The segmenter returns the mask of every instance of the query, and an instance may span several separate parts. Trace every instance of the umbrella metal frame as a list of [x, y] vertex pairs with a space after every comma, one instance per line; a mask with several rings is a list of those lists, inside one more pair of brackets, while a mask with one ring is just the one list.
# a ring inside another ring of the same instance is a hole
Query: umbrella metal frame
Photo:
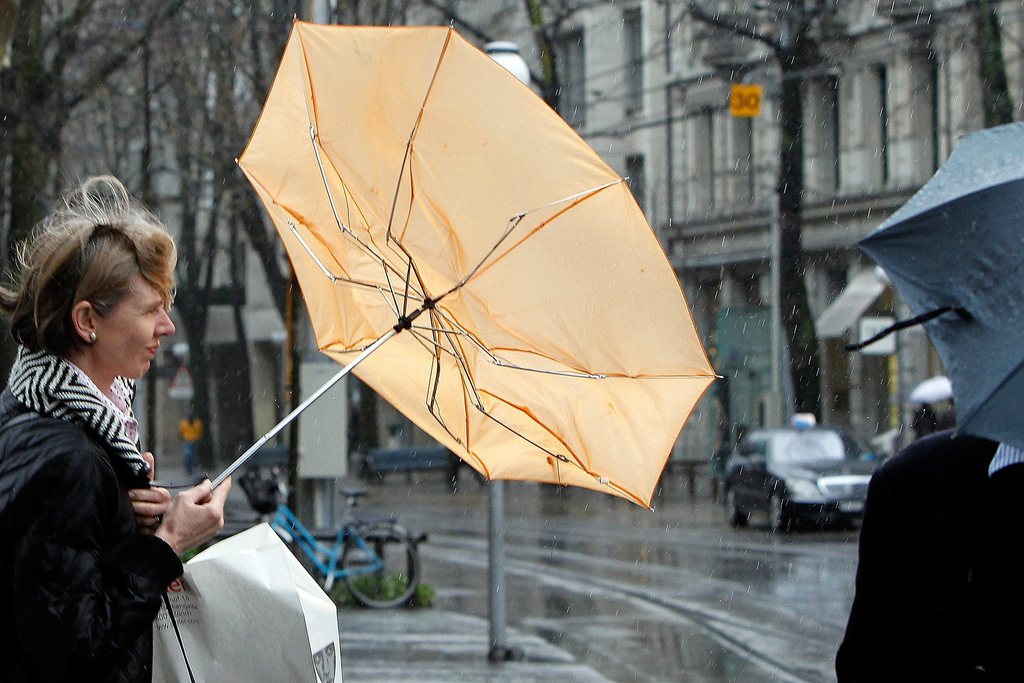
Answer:
[[[333, 377], [255, 443], [214, 480], [215, 487], [244, 464], [256, 451], [388, 340], [407, 329], [432, 356], [431, 375], [427, 385], [426, 408], [442, 429], [461, 445], [467, 446], [445, 423], [437, 404], [442, 369], [441, 357], [452, 358], [465, 387], [468, 402], [489, 419], [551, 457], [557, 481], [562, 481], [559, 464], [571, 464], [593, 476], [596, 482], [631, 500], [638, 499], [605, 477], [592, 474], [577, 455], [554, 452], [503, 422], [488, 411], [477, 389], [477, 384], [462, 347], [464, 342], [481, 352], [486, 360], [495, 366], [521, 371], [593, 380], [625, 376], [620, 374], [529, 367], [508, 361], [490, 349], [436, 304], [466, 285], [487, 266], [497, 262], [554, 220], [588, 199], [626, 181], [621, 177], [513, 215], [493, 245], [473, 267], [447, 290], [436, 296], [429, 296], [415, 259], [393, 232], [398, 204], [404, 186], [414, 187], [410, 159], [426, 105], [434, 86], [452, 35], [448, 32], [422, 100], [419, 113], [406, 140], [389, 214], [384, 247], [362, 237], [353, 230], [353, 212], [366, 223], [365, 213], [359, 206], [344, 179], [338, 177], [343, 191], [343, 211], [331, 187], [323, 157], [326, 152], [322, 146], [315, 121], [310, 121], [308, 137], [337, 229], [356, 249], [381, 267], [384, 284], [337, 275], [318, 257], [299, 231], [305, 224], [295, 212], [279, 204], [293, 219], [287, 221], [288, 229], [326, 278], [334, 284], [378, 291], [397, 320], [393, 328], [365, 347], [325, 352], [335, 354], [360, 353]], [[556, 206], [560, 207], [553, 216], [544, 220], [504, 251], [498, 252], [529, 214]], [[644, 375], [644, 380], [702, 378], [706, 375]], [[429, 324], [413, 324], [425, 312], [429, 320]], [[487, 467], [478, 460], [478, 468], [486, 474]], [[411, 304], [419, 307], [410, 312]]]
[[[398, 320], [393, 328], [366, 347], [354, 350], [360, 354], [345, 366], [257, 441], [213, 480], [214, 489], [253, 456], [257, 451], [387, 341], [400, 332], [408, 330], [423, 344], [454, 357], [470, 390], [471, 402], [476, 409], [493, 421], [563, 463], [574, 462], [567, 455], [553, 452], [518, 432], [488, 413], [477, 391], [474, 380], [463, 355], [453, 343], [446, 347], [439, 340], [454, 336], [467, 340], [484, 353], [492, 364], [509, 369], [588, 379], [606, 379], [608, 374], [562, 371], [533, 368], [512, 363], [498, 356], [436, 308], [437, 303], [466, 285], [497, 251], [527, 214], [563, 203], [577, 203], [623, 180], [605, 184], [518, 214], [509, 220], [509, 226], [481, 261], [470, 273], [444, 293], [432, 299], [419, 292], [411, 293], [412, 273], [416, 271], [414, 260], [393, 236], [389, 227], [388, 242], [394, 242], [408, 259], [404, 290], [399, 295], [388, 273], [394, 267], [364, 242], [342, 221], [321, 164], [321, 173], [338, 229], [381, 264], [388, 284], [386, 288], [374, 283], [360, 281], [335, 274], [318, 258], [300, 234], [295, 223], [289, 222], [290, 231], [325, 276], [333, 283], [373, 289], [380, 293]], [[441, 426], [451, 433], [434, 409], [441, 366], [435, 362], [431, 394], [427, 399], [428, 409]], [[426, 311], [435, 323], [428, 326], [412, 324]], [[421, 303], [420, 308], [407, 313], [410, 299]], [[311, 137], [317, 149], [315, 130], [311, 128]], [[599, 478], [600, 483], [609, 484], [605, 478]]]

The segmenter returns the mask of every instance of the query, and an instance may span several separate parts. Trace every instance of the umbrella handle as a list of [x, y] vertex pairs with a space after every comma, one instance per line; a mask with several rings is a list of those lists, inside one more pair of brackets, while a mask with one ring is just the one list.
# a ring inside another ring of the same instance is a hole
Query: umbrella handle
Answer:
[[973, 321], [973, 316], [966, 310], [956, 306], [943, 306], [914, 317], [896, 322], [868, 339], [857, 343], [845, 345], [844, 349], [849, 352], [858, 351], [901, 329], [929, 321], [948, 312], [954, 312], [965, 322]]
[[213, 480], [212, 485], [214, 489], [230, 476], [265, 444], [314, 402], [325, 394], [329, 389], [346, 376], [360, 363], [389, 339], [398, 333], [400, 329], [391, 329], [366, 348], [354, 359], [285, 417], [276, 425], [249, 448]]

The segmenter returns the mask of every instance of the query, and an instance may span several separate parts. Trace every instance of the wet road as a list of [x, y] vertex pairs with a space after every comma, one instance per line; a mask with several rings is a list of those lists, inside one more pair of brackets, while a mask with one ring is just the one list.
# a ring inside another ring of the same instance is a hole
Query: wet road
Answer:
[[[841, 636], [851, 599], [856, 560], [856, 532], [803, 532], [779, 535], [757, 528], [736, 531], [726, 527], [719, 507], [702, 491], [692, 500], [679, 483], [669, 479], [650, 513], [617, 499], [586, 491], [514, 483], [506, 486], [507, 558], [510, 627], [538, 635], [614, 681], [831, 681], [835, 646]], [[455, 494], [446, 492], [442, 483], [428, 474], [410, 487], [402, 478], [371, 489], [371, 502], [396, 511], [406, 525], [430, 533], [429, 542], [422, 546], [426, 582], [436, 588], [439, 609], [487, 618], [487, 489], [471, 483]]]

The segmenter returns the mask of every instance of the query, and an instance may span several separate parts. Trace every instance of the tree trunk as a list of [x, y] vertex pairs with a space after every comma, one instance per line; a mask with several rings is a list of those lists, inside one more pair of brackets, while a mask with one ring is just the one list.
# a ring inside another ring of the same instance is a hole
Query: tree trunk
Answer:
[[[179, 252], [177, 271], [178, 289], [175, 305], [179, 310], [189, 348], [189, 365], [194, 385], [193, 410], [206, 427], [206, 435], [199, 444], [198, 453], [201, 468], [212, 474], [217, 466], [212, 445], [217, 437], [217, 428], [212, 419], [213, 413], [209, 381], [210, 358], [206, 342], [206, 335], [209, 311], [210, 281], [210, 262], [214, 258], [213, 235], [207, 233], [205, 241], [200, 238], [196, 202], [190, 200], [201, 196], [201, 184], [185, 170], [181, 177], [181, 196], [186, 199], [180, 203], [180, 233], [177, 240]], [[179, 150], [180, 168], [189, 169], [184, 152]]]
[[240, 257], [238, 242], [239, 230], [232, 230], [228, 248], [230, 259], [232, 302], [232, 314], [237, 342], [222, 355], [223, 364], [218, 379], [218, 386], [224, 387], [219, 396], [221, 426], [224, 432], [221, 441], [225, 449], [221, 452], [233, 459], [246, 450], [255, 440], [252, 412], [253, 399], [248, 342], [243, 318], [244, 298], [244, 274]]
[[801, 78], [786, 76], [804, 67], [810, 61], [803, 57], [786, 55], [779, 59], [782, 70], [779, 119], [781, 127], [780, 165], [778, 182], [779, 224], [781, 247], [780, 279], [781, 317], [788, 345], [796, 411], [813, 413], [820, 418], [821, 411], [820, 365], [817, 338], [810, 309], [805, 279], [806, 261], [802, 245], [803, 154], [803, 123]]
[[268, 230], [264, 215], [264, 211], [253, 189], [245, 183], [240, 183], [236, 194], [235, 211], [245, 231], [246, 235], [266, 278], [274, 304], [282, 320], [286, 320], [287, 312], [287, 301], [289, 282], [279, 265], [278, 250], [278, 239], [275, 231]]
[[542, 66], [543, 81], [537, 85], [541, 88], [543, 99], [553, 110], [558, 111], [561, 93], [561, 83], [559, 83], [557, 58], [547, 30], [543, 14], [541, 0], [526, 0], [526, 10], [533, 31], [535, 44], [538, 50]]
[[982, 0], [975, 8], [975, 23], [980, 45], [979, 49], [981, 80], [985, 128], [1013, 122], [1014, 106], [1009, 90], [1006, 68], [1001, 45], [1001, 30], [997, 10], [989, 0]]
[[[48, 130], [45, 125], [52, 120], [47, 107], [48, 90], [45, 86], [42, 35], [42, 2], [28, 2], [22, 7], [17, 16], [14, 37], [11, 48], [11, 68], [3, 84], [13, 92], [11, 118], [13, 122], [5, 136], [5, 146], [10, 155], [10, 180], [6, 253], [13, 254], [15, 245], [26, 238], [35, 224], [45, 215], [46, 205], [44, 200], [49, 172], [49, 161], [56, 145], [59, 145], [59, 131]], [[5, 386], [14, 360], [16, 347], [9, 334], [9, 327], [4, 319], [0, 347], [0, 384]]]
[[45, 215], [46, 207], [45, 197], [48, 177], [48, 164], [59, 143], [59, 130], [47, 126], [55, 120], [48, 112], [52, 91], [45, 71], [42, 34], [42, 2], [31, 2], [24, 5], [18, 15], [15, 37], [12, 47], [12, 69], [15, 110], [11, 144], [11, 163], [10, 218], [8, 247], [26, 238], [32, 227]]
[[215, 475], [218, 465], [215, 459], [212, 445], [217, 433], [212, 417], [212, 406], [209, 390], [209, 360], [205, 343], [205, 330], [196, 325], [185, 324], [185, 332], [189, 347], [189, 357], [188, 364], [193, 379], [194, 395], [191, 403], [193, 412], [202, 422], [205, 427], [204, 438], [199, 442], [198, 459], [200, 470], [206, 472], [211, 478]]
[[[148, 44], [144, 44], [142, 49], [141, 78], [142, 88], [140, 106], [142, 114], [142, 148], [140, 152], [141, 198], [145, 207], [156, 207], [152, 178], [152, 158], [153, 136], [152, 123], [153, 93], [150, 75], [150, 52]], [[157, 374], [151, 371], [145, 377], [146, 394], [145, 411], [147, 431], [144, 442], [154, 449], [157, 440]]]

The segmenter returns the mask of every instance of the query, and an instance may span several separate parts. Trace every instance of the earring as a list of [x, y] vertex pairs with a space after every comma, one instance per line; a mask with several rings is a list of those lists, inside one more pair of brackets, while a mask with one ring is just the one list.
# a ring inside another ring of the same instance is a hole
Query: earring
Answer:
[[95, 332], [94, 331], [89, 333], [89, 343], [92, 344], [96, 342], [97, 340], [97, 336]]

